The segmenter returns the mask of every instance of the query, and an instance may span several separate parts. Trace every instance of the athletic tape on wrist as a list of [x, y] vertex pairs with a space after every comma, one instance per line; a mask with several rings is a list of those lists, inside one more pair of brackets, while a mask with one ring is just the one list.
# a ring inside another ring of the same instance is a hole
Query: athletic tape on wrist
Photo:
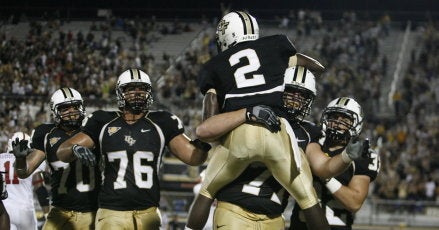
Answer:
[[334, 193], [339, 190], [342, 186], [342, 185], [337, 179], [333, 178], [331, 178], [326, 184], [327, 189], [333, 194]]

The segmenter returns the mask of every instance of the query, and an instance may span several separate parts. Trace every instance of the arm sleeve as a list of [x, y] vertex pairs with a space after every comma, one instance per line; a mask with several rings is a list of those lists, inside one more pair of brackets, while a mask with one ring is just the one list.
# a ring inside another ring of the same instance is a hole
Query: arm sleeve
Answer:
[[117, 113], [115, 112], [107, 112], [100, 110], [94, 112], [87, 117], [83, 123], [83, 126], [81, 127], [81, 131], [91, 137], [95, 144], [99, 144], [99, 135], [102, 128], [105, 124], [109, 122], [113, 119], [117, 117]]
[[287, 59], [285, 60], [289, 60], [290, 57], [296, 55], [297, 51], [294, 45], [289, 39], [288, 37], [284, 35], [280, 35], [279, 43], [280, 45], [280, 51], [284, 57], [285, 56]]
[[214, 88], [215, 88], [215, 86], [212, 75], [213, 76], [214, 75], [212, 71], [210, 69], [209, 64], [206, 64], [206, 65], [202, 67], [199, 73], [197, 80], [198, 85], [202, 94], [205, 95], [209, 89]]
[[169, 112], [165, 111], [155, 111], [157, 112], [152, 112], [148, 115], [151, 120], [159, 126], [163, 133], [165, 138], [165, 143], [168, 144], [170, 140], [171, 140], [178, 135], [184, 133], [184, 127], [182, 122], [179, 117]]
[[37, 149], [41, 151], [45, 152], [45, 144], [44, 146], [45, 141], [45, 137], [51, 130], [51, 129], [55, 127], [54, 125], [44, 124], [37, 126], [32, 132], [32, 135], [31, 140], [32, 138], [31, 147], [32, 148]]
[[[373, 170], [369, 169], [369, 164], [371, 164], [369, 159], [359, 159], [354, 161], [355, 165], [355, 170], [354, 175], [364, 175], [369, 176], [371, 181], [374, 181], [376, 178], [378, 174], [377, 170]], [[371, 166], [372, 168], [372, 165]]]

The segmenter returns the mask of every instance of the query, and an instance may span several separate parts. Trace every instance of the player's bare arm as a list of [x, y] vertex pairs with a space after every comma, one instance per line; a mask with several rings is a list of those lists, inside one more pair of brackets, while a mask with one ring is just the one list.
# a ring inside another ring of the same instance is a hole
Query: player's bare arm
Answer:
[[330, 178], [336, 176], [340, 174], [347, 169], [347, 168], [351, 163], [351, 161], [344, 161], [340, 153], [334, 157], [330, 157], [322, 151], [321, 147], [318, 143], [312, 142], [307, 145], [306, 150], [306, 155], [311, 168], [313, 174], [321, 178]]
[[198, 148], [194, 145], [190, 143], [190, 138], [189, 138], [184, 134], [180, 134], [172, 139], [169, 143], [169, 147], [171, 152], [178, 158], [185, 163], [192, 166], [196, 166], [200, 165], [206, 161], [208, 155], [206, 149]]
[[199, 125], [196, 129], [196, 135], [199, 139], [204, 141], [211, 142], [216, 141], [220, 137], [235, 128], [242, 124], [246, 122], [246, 109], [240, 109], [240, 110], [224, 113], [213, 116], [209, 118]]
[[210, 89], [206, 94], [203, 100], [203, 115], [202, 120], [204, 121], [209, 118], [219, 113], [219, 107], [218, 103], [217, 96], [215, 89]]
[[24, 179], [30, 176], [38, 167], [41, 163], [45, 160], [46, 156], [44, 152], [40, 150], [36, 149], [35, 149], [24, 158], [16, 158], [15, 164], [15, 168], [14, 168], [16, 173], [19, 178]]
[[314, 73], [318, 74], [322, 73], [325, 69], [325, 68], [321, 63], [314, 59], [306, 55], [299, 53], [297, 53], [297, 54], [289, 58], [289, 67], [298, 66], [303, 66], [307, 68], [313, 72]]
[[[366, 198], [368, 194], [369, 187], [370, 181], [370, 177], [365, 175], [356, 175], [352, 177], [352, 178], [347, 187], [342, 185], [337, 191], [333, 192], [333, 196], [341, 203], [342, 203], [345, 208], [351, 212], [355, 213], [360, 209]], [[332, 180], [337, 180], [333, 178]]]
[[61, 161], [66, 162], [71, 162], [77, 159], [77, 158], [73, 152], [73, 149], [72, 149], [74, 145], [82, 146], [87, 148], [92, 149], [95, 147], [95, 143], [93, 142], [92, 138], [87, 135], [87, 134], [80, 132], [68, 139], [60, 145], [57, 151], [57, 156]]
[[280, 122], [274, 112], [267, 106], [255, 106], [244, 109], [219, 114], [218, 104], [215, 91], [211, 88], [206, 95], [203, 102], [203, 122], [196, 129], [197, 138], [204, 141], [213, 142], [222, 136], [245, 122], [256, 123], [263, 125], [272, 132], [277, 132], [280, 128]]
[[203, 101], [203, 123], [196, 127], [196, 136], [201, 140], [209, 142], [213, 142], [223, 135], [245, 122], [245, 109], [240, 110], [227, 113], [219, 114], [219, 107], [218, 103], [217, 96], [215, 89], [210, 89], [206, 94]]

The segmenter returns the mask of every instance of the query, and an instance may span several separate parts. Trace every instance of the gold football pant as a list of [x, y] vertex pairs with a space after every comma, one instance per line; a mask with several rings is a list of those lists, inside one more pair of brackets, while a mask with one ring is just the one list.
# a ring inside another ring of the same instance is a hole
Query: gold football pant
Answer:
[[[291, 194], [302, 209], [306, 209], [319, 203], [312, 182], [312, 174], [308, 163], [302, 151], [297, 148], [298, 152], [295, 160], [294, 152], [290, 141], [290, 137], [286, 131], [287, 129], [286, 124], [291, 131], [291, 128], [285, 119], [281, 119], [281, 132], [272, 133], [267, 129], [258, 125], [243, 124], [233, 130], [221, 140], [221, 144], [215, 147], [212, 151], [212, 156], [206, 170], [206, 175], [203, 181], [200, 194], [212, 199], [218, 191], [220, 189], [235, 179], [253, 162], [261, 162], [265, 164], [268, 169], [280, 184]], [[301, 168], [299, 172], [295, 161], [300, 161]], [[296, 140], [292, 140], [297, 145]]]
[[213, 228], [221, 230], [233, 230], [237, 229], [242, 230], [252, 230], [256, 229], [261, 230], [285, 230], [285, 221], [282, 215], [278, 216], [272, 216], [272, 217], [265, 215], [252, 213], [236, 205], [227, 202], [223, 202], [219, 201], [216, 209], [214, 215], [214, 224]]
[[133, 229], [138, 229], [159, 230], [161, 223], [161, 215], [159, 209], [157, 207], [153, 207], [143, 210], [119, 211], [100, 208], [98, 209], [96, 217], [96, 230], [105, 230], [109, 229], [118, 230], [124, 229], [128, 230]]
[[60, 229], [65, 230], [76, 229], [74, 230], [83, 229], [95, 229], [94, 226], [96, 212], [81, 212], [71, 211], [55, 207], [52, 207], [48, 214], [47, 219], [43, 227], [43, 230], [58, 230]]

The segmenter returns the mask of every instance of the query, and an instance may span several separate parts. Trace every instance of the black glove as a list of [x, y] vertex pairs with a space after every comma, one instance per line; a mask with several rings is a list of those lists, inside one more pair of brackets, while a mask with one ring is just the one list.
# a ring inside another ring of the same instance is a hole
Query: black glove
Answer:
[[365, 158], [369, 158], [369, 140], [367, 139], [361, 139], [358, 137], [354, 137], [352, 138], [351, 138], [345, 150], [348, 156], [351, 160], [355, 160], [361, 157]]
[[72, 148], [72, 150], [74, 154], [81, 163], [87, 166], [92, 166], [96, 165], [96, 157], [94, 153], [88, 148], [80, 145], [73, 145]]
[[270, 107], [262, 105], [260, 105], [256, 106], [250, 107], [246, 109], [246, 118], [247, 122], [260, 124], [264, 126], [272, 132], [276, 132], [280, 131], [280, 124], [281, 124], [279, 119]]
[[198, 139], [194, 139], [196, 140], [191, 140], [190, 143], [191, 144], [197, 148], [198, 148], [202, 150], [207, 153], [207, 152], [212, 148], [210, 144], [202, 141]]
[[20, 141], [18, 137], [13, 141], [12, 142], [12, 147], [13, 155], [17, 158], [25, 158], [31, 151], [28, 146], [28, 140], [23, 139], [21, 140]]

